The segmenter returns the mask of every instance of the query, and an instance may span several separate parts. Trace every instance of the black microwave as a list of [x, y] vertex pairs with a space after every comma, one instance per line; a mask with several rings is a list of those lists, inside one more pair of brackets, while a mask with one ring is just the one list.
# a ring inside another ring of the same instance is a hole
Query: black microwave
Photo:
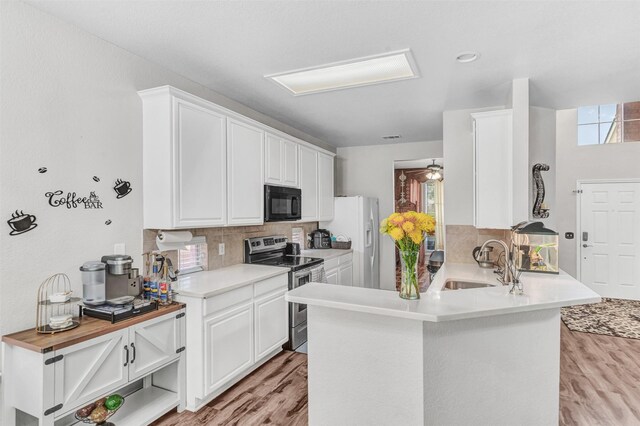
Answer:
[[301, 219], [301, 190], [297, 188], [282, 187], [278, 186], [264, 185], [264, 218], [265, 222], [285, 221], [293, 221]]

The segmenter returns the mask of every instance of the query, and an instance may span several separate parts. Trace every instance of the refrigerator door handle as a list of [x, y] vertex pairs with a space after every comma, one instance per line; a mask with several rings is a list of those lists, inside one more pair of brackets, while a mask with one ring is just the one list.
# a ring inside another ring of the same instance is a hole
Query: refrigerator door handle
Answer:
[[[376, 249], [376, 238], [372, 235], [373, 230], [369, 235], [372, 241], [373, 245], [372, 251], [371, 253], [370, 260], [371, 266], [373, 266], [375, 261]], [[374, 222], [373, 211], [370, 211], [370, 220], [371, 228], [373, 228], [374, 224]], [[371, 241], [370, 240], [369, 245], [371, 245]]]

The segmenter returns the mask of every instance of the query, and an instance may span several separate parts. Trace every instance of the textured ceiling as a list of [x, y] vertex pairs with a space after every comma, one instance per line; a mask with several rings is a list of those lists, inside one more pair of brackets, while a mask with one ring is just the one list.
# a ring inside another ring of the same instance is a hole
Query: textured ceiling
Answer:
[[[510, 2], [352, 1], [44, 1], [35, 0], [28, 3], [134, 53], [162, 65], [231, 98], [336, 146], [368, 145], [386, 142], [381, 135], [402, 134], [401, 142], [442, 139], [442, 110], [501, 105], [507, 102], [512, 78], [531, 78], [531, 101], [534, 105], [555, 108], [640, 99], [640, 1], [514, 1]], [[397, 50], [411, 47], [422, 77], [418, 79], [296, 97], [262, 76], [268, 74]], [[454, 60], [459, 51], [477, 50], [482, 57], [472, 64], [459, 64]]]

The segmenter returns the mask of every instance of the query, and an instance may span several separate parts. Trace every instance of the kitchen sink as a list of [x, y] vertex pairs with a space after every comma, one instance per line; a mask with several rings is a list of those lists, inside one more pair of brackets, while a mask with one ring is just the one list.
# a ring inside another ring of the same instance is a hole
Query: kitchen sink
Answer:
[[457, 290], [477, 288], [492, 287], [492, 285], [486, 283], [472, 282], [453, 280], [447, 280], [442, 290]]

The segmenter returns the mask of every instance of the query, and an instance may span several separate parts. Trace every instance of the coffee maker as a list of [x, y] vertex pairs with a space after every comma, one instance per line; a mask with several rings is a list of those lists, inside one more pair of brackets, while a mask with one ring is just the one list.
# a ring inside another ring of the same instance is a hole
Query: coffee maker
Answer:
[[128, 303], [141, 293], [140, 278], [137, 273], [137, 269], [132, 269], [132, 258], [127, 255], [108, 255], [102, 257], [100, 262], [93, 261], [87, 262], [79, 269], [82, 271], [83, 291], [83, 302], [88, 305], [98, 306], [106, 303], [112, 305], [118, 305]]

